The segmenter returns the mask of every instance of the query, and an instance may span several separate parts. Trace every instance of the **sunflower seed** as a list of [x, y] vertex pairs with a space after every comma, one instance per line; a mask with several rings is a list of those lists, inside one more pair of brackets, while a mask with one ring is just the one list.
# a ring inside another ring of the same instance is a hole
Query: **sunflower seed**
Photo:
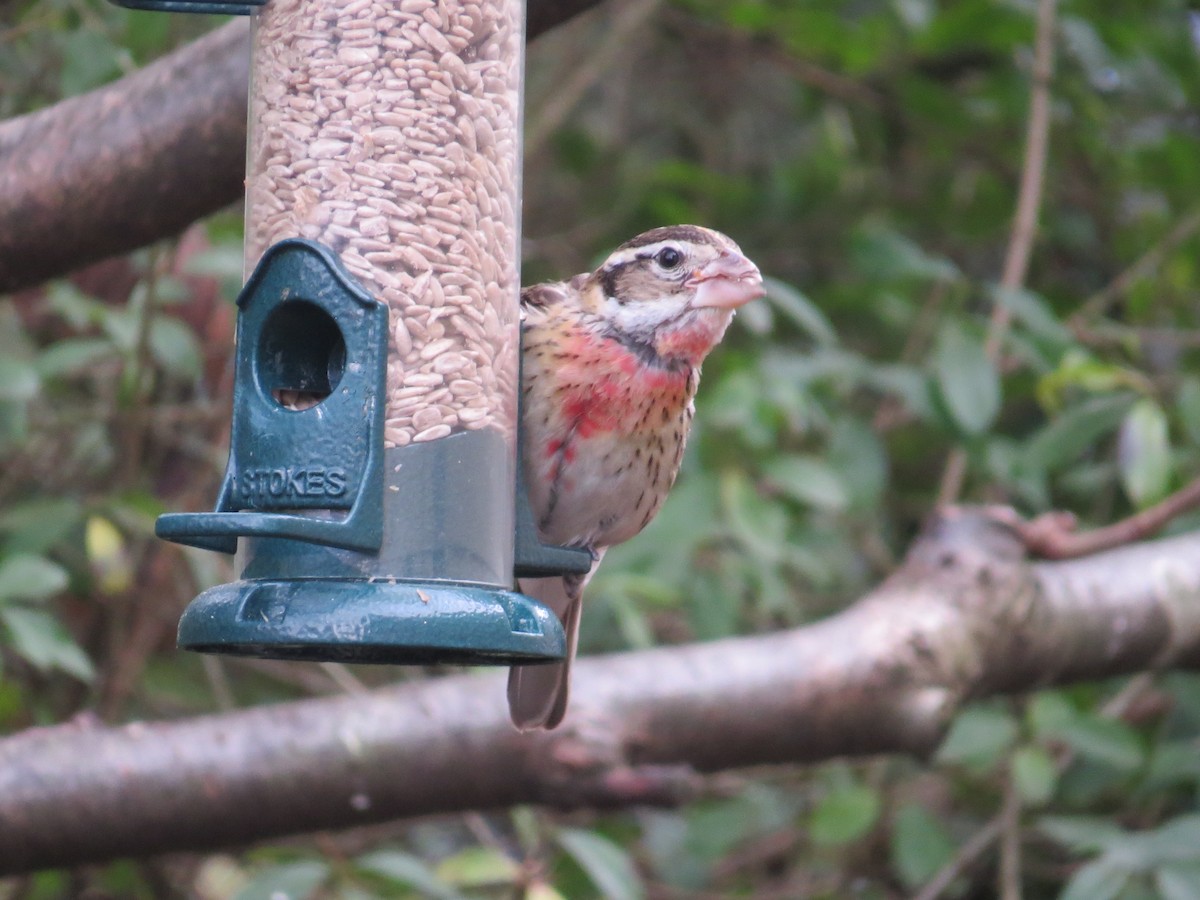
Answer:
[[461, 428], [497, 427], [513, 439], [511, 412], [515, 407], [518, 270], [516, 263], [519, 156], [520, 4], [512, 0], [274, 0], [259, 13], [251, 94], [252, 127], [247, 175], [247, 264], [252, 266], [268, 245], [301, 234], [339, 251], [348, 270], [390, 307], [393, 358], [389, 359], [385, 439], [389, 447], [439, 439]]

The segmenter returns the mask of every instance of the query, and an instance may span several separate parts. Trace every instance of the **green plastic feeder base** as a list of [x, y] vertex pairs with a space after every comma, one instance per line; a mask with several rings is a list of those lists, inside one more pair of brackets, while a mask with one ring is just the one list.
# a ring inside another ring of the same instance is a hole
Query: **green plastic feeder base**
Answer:
[[315, 579], [239, 581], [214, 587], [195, 598], [179, 622], [178, 645], [189, 650], [285, 659], [390, 664], [449, 664], [478, 665], [549, 662], [565, 656], [565, 637], [559, 621], [549, 610], [519, 593], [449, 583]]

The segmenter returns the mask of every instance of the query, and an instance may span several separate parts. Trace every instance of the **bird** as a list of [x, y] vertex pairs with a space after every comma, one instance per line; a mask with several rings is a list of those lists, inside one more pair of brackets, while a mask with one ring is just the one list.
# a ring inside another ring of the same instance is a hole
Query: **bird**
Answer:
[[507, 691], [511, 721], [520, 731], [549, 730], [560, 724], [566, 711], [571, 663], [577, 648], [583, 590], [608, 549], [633, 537], [654, 518], [676, 478], [693, 415], [701, 363], [722, 338], [737, 308], [764, 294], [762, 274], [732, 239], [717, 231], [692, 224], [652, 228], [617, 247], [596, 270], [559, 282], [532, 285], [521, 291], [523, 472], [541, 541], [588, 550], [593, 560], [587, 574], [519, 579], [519, 590], [550, 608], [562, 622], [567, 641], [565, 659], [547, 664], [512, 666]]

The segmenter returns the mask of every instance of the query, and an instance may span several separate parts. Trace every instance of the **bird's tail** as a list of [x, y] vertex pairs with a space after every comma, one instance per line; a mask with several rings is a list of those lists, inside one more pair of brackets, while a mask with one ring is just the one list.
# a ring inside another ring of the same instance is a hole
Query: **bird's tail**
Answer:
[[566, 710], [569, 686], [570, 666], [575, 654], [578, 636], [583, 584], [577, 579], [551, 578], [521, 579], [520, 588], [523, 593], [545, 604], [560, 618], [566, 634], [567, 654], [563, 661], [546, 664], [515, 666], [510, 669], [507, 693], [511, 719], [519, 730], [552, 729], [562, 721]]

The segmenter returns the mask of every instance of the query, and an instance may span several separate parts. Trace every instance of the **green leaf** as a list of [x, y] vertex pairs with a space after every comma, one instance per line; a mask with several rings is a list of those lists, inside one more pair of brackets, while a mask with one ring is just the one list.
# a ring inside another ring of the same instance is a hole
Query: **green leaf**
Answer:
[[993, 300], [1010, 311], [1015, 319], [1022, 324], [1035, 336], [1063, 345], [1071, 344], [1074, 339], [1070, 331], [1062, 324], [1045, 299], [1034, 292], [1024, 288], [1009, 288], [996, 285], [991, 290]]
[[98, 338], [68, 338], [55, 343], [38, 355], [35, 363], [37, 370], [41, 377], [46, 379], [63, 376], [86, 368], [97, 361], [115, 353], [114, 345], [106, 339]]
[[773, 459], [765, 466], [765, 475], [770, 483], [789, 497], [805, 504], [821, 509], [836, 511], [843, 510], [849, 503], [848, 493], [837, 471], [826, 461], [815, 456], [789, 455]]
[[933, 0], [898, 0], [895, 4], [896, 11], [906, 27], [914, 31], [922, 31], [928, 27], [935, 15]]
[[133, 354], [137, 348], [141, 322], [141, 312], [131, 306], [117, 309], [103, 308], [99, 315], [99, 322], [104, 332], [120, 352], [127, 354]]
[[443, 900], [465, 900], [463, 895], [437, 877], [433, 870], [421, 859], [411, 854], [395, 850], [381, 850], [360, 856], [353, 861], [356, 867], [394, 883], [412, 888], [420, 892], [421, 896]]
[[868, 424], [852, 417], [847, 416], [838, 419], [834, 424], [830, 434], [827, 453], [830, 465], [835, 469], [846, 492], [849, 505], [857, 509], [872, 510], [879, 502], [887, 486], [889, 478], [889, 460], [887, 451], [879, 437]]
[[1094, 398], [1067, 410], [1039, 431], [1025, 444], [1022, 462], [1026, 467], [1048, 471], [1055, 471], [1075, 461], [1084, 451], [1089, 449], [1102, 437], [1117, 427], [1134, 401], [1129, 393]]
[[[1185, 873], [1200, 860], [1200, 815], [1179, 816], [1157, 829], [1128, 833], [1109, 820], [1096, 817], [1045, 817], [1037, 823], [1040, 831], [1079, 854], [1101, 852], [1101, 857], [1090, 865], [1109, 872], [1142, 873], [1164, 866], [1181, 866], [1180, 873]], [[1076, 875], [1080, 883], [1075, 889], [1079, 897], [1091, 897], [1083, 889], [1093, 884], [1097, 874], [1090, 871], [1087, 875]]]
[[1143, 394], [1148, 394], [1154, 391], [1153, 382], [1141, 373], [1131, 368], [1100, 360], [1077, 348], [1072, 348], [1066, 352], [1056, 368], [1039, 379], [1035, 391], [1039, 403], [1048, 411], [1058, 410], [1071, 395], [1083, 392], [1094, 394], [1110, 394], [1116, 391], [1127, 389]]
[[713, 865], [735, 848], [787, 826], [793, 820], [794, 812], [788, 803], [778, 793], [763, 786], [751, 783], [739, 795], [728, 799], [695, 804], [686, 810], [687, 830], [685, 852], [708, 865]]
[[1177, 411], [1178, 418], [1193, 445], [1200, 445], [1200, 378], [1193, 376], [1186, 376], [1181, 379], [1176, 397]]
[[1200, 783], [1200, 759], [1191, 740], [1161, 740], [1155, 743], [1145, 776], [1145, 787], [1155, 789]]
[[735, 370], [712, 385], [712, 390], [703, 401], [707, 416], [701, 417], [704, 425], [735, 431], [740, 439], [753, 446], [764, 448], [770, 446], [774, 438], [774, 431], [764, 419], [761, 403], [761, 384], [751, 371]]
[[202, 358], [198, 341], [193, 331], [180, 320], [162, 316], [157, 316], [152, 324], [149, 337], [150, 348], [157, 363], [167, 371], [185, 379], [193, 379], [200, 376], [202, 369]]
[[1017, 736], [1017, 725], [1010, 713], [1000, 708], [980, 706], [968, 707], [957, 716], [937, 753], [937, 760], [944, 763], [958, 763], [980, 772], [989, 770], [1002, 758]]
[[935, 405], [933, 398], [933, 389], [929, 378], [920, 370], [915, 367], [903, 365], [877, 365], [869, 368], [865, 374], [865, 378], [868, 383], [879, 390], [895, 396], [902, 401], [904, 408], [920, 421], [928, 421], [934, 417]]
[[63, 64], [60, 73], [60, 86], [63, 96], [72, 96], [98, 86], [120, 74], [119, 59], [127, 58], [127, 53], [112, 41], [108, 35], [91, 29], [81, 29], [61, 35]]
[[872, 788], [861, 784], [849, 783], [837, 787], [821, 798], [813, 812], [809, 827], [809, 836], [817, 845], [834, 846], [849, 843], [865, 835], [877, 821], [881, 808], [881, 802], [878, 792]]
[[16, 652], [39, 669], [45, 671], [55, 668], [88, 682], [95, 676], [91, 662], [58, 621], [45, 611], [18, 607], [0, 608], [0, 620], [4, 623]]
[[750, 303], [740, 308], [734, 321], [739, 326], [745, 329], [755, 336], [760, 338], [770, 335], [774, 326], [774, 314], [772, 306], [761, 303]]
[[606, 900], [638, 900], [644, 896], [644, 890], [629, 855], [620, 845], [594, 832], [581, 829], [561, 829], [557, 835], [558, 842], [585, 872]]
[[[651, 647], [656, 643], [653, 627], [646, 613], [646, 609], [635, 600], [634, 595], [627, 590], [613, 590], [608, 594], [609, 604], [616, 618], [621, 632], [628, 646], [643, 649]], [[626, 588], [641, 581], [645, 584], [653, 579], [640, 579], [636, 576], [630, 576], [622, 586]]]
[[478, 887], [492, 885], [511, 885], [520, 877], [520, 868], [513, 859], [497, 850], [490, 848], [476, 846], [467, 848], [440, 861], [436, 869], [437, 876], [446, 882], [465, 887]]
[[1155, 872], [1155, 883], [1162, 900], [1194, 900], [1200, 896], [1200, 863], [1173, 863], [1158, 868]]
[[787, 514], [780, 504], [767, 502], [759, 496], [744, 473], [732, 469], [723, 473], [721, 484], [722, 503], [731, 529], [735, 537], [749, 553], [763, 561], [774, 564], [781, 558], [787, 542]]
[[1045, 803], [1053, 796], [1057, 781], [1057, 769], [1053, 759], [1043, 747], [1036, 745], [1027, 745], [1016, 749], [1010, 763], [1012, 776], [1019, 795], [1027, 806], [1039, 806]]
[[1101, 852], [1128, 838], [1128, 833], [1111, 820], [1098, 817], [1072, 816], [1044, 816], [1036, 822], [1038, 830], [1075, 853], [1082, 854]]
[[1144, 867], [1181, 862], [1200, 862], [1200, 814], [1180, 815], [1155, 829], [1131, 835], [1131, 840], [1120, 845], [1121, 856]]
[[82, 330], [102, 322], [107, 310], [104, 304], [82, 291], [69, 281], [57, 281], [50, 284], [46, 290], [47, 297], [51, 309], [66, 320], [73, 329]]
[[330, 874], [329, 866], [324, 862], [313, 859], [271, 866], [258, 872], [237, 894], [235, 900], [303, 900], [314, 895]]
[[57, 593], [65, 588], [68, 582], [67, 573], [63, 568], [41, 556], [19, 552], [0, 561], [0, 602], [14, 600], [39, 600]]
[[196, 897], [233, 898], [249, 881], [249, 874], [240, 861], [223, 854], [208, 855], [200, 862], [191, 878], [191, 890]]
[[1172, 468], [1167, 416], [1157, 403], [1149, 399], [1140, 399], [1129, 411], [1121, 425], [1118, 446], [1118, 458], [1122, 484], [1129, 499], [1136, 507], [1141, 508], [1151, 505], [1166, 496], [1170, 483]]
[[29, 413], [26, 401], [13, 401], [0, 399], [0, 449], [17, 444], [25, 440], [29, 432]]
[[886, 281], [908, 278], [936, 280], [951, 280], [959, 277], [960, 272], [950, 260], [928, 254], [912, 240], [886, 227], [872, 224], [861, 228], [853, 237], [853, 250], [855, 270], [869, 278]]
[[1027, 705], [1026, 716], [1030, 727], [1036, 736], [1045, 737], [1055, 735], [1058, 729], [1072, 722], [1079, 716], [1079, 712], [1062, 693], [1050, 690], [1044, 690], [1035, 695]]
[[901, 807], [894, 819], [891, 842], [891, 857], [893, 866], [903, 884], [911, 889], [925, 882], [953, 858], [956, 848], [945, 828], [929, 813], [922, 807], [912, 802]]
[[189, 274], [215, 278], [239, 289], [244, 279], [244, 252], [240, 243], [217, 243], [189, 257], [184, 264], [184, 271]]
[[767, 276], [763, 280], [767, 301], [790, 319], [820, 345], [830, 346], [837, 343], [837, 335], [824, 313], [805, 295], [793, 286], [781, 280]]
[[1048, 735], [1063, 741], [1083, 756], [1125, 772], [1134, 770], [1143, 763], [1145, 752], [1141, 739], [1134, 729], [1122, 722], [1094, 715], [1081, 715], [1075, 719], [1048, 731]]
[[[649, 809], [638, 815], [641, 830], [639, 845], [655, 877], [676, 888], [687, 890], [698, 890], [706, 885], [711, 864], [710, 860], [692, 846], [690, 840], [693, 826], [684, 813]], [[694, 806], [688, 809], [689, 817]]]
[[1000, 409], [1001, 399], [1000, 379], [993, 363], [986, 356], [983, 343], [955, 325], [946, 325], [941, 329], [934, 353], [934, 368], [938, 390], [955, 423], [966, 434], [975, 435], [986, 431], [994, 421]]
[[36, 368], [30, 363], [18, 358], [0, 355], [0, 401], [27, 401], [37, 394], [40, 382]]
[[1065, 53], [1076, 61], [1088, 72], [1090, 81], [1099, 88], [1106, 80], [1106, 73], [1110, 73], [1117, 60], [1108, 49], [1103, 39], [1094, 26], [1080, 17], [1071, 15], [1062, 15], [1058, 27]]
[[1060, 895], [1058, 900], [1111, 900], [1121, 894], [1131, 874], [1118, 868], [1104, 858], [1086, 864], [1075, 872]]
[[508, 810], [512, 828], [520, 847], [527, 853], [533, 853], [540, 847], [542, 840], [542, 829], [540, 819], [540, 813], [528, 806], [516, 806]]

